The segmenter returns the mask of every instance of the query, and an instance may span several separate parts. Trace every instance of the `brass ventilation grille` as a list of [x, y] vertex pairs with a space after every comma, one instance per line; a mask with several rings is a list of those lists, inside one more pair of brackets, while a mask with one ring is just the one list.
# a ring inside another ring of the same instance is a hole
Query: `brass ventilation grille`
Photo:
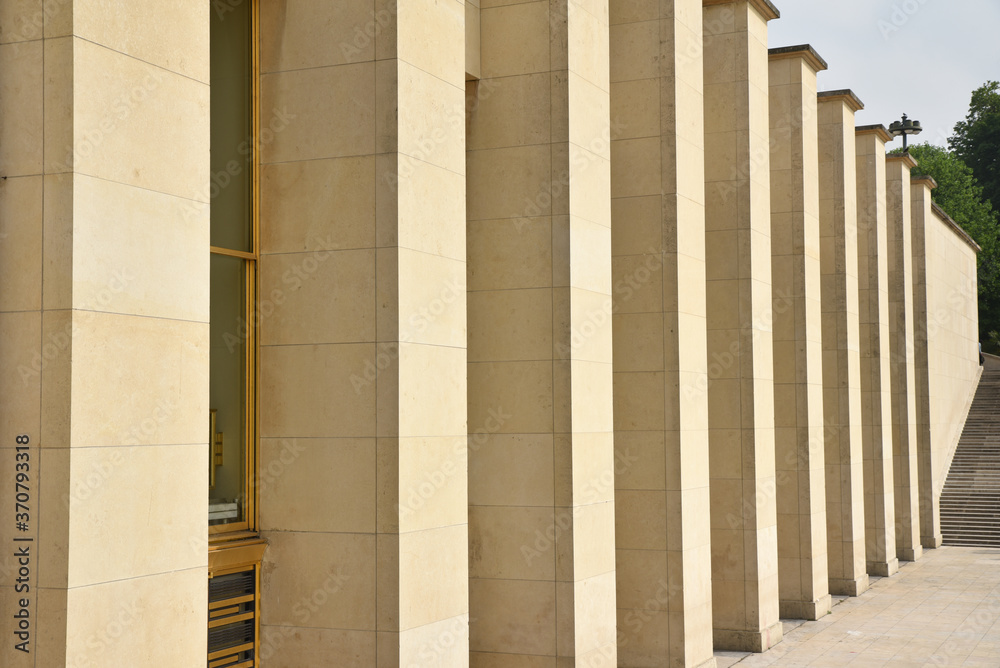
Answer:
[[214, 577], [209, 580], [208, 638], [208, 668], [251, 668], [255, 667], [256, 591], [256, 568]]

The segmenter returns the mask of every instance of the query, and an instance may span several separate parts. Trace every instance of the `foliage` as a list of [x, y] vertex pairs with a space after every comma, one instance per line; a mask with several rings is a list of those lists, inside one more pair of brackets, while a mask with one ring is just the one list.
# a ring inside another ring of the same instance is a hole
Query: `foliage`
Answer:
[[919, 165], [913, 171], [913, 175], [931, 175], [939, 185], [932, 192], [933, 200], [986, 250], [992, 250], [998, 244], [998, 215], [990, 201], [984, 198], [984, 189], [973, 174], [973, 170], [956, 155], [943, 148], [925, 143], [910, 147], [909, 152]]
[[994, 209], [1000, 211], [1000, 82], [990, 81], [973, 92], [968, 113], [965, 120], [957, 123], [954, 129], [955, 135], [949, 139], [949, 146], [954, 153], [969, 166], [983, 187], [986, 198], [990, 200]]

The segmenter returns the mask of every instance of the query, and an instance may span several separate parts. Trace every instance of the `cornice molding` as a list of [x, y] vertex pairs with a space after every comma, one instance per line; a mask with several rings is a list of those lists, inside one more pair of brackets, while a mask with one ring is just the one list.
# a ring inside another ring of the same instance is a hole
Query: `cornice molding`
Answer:
[[864, 109], [864, 104], [852, 90], [848, 89], [841, 90], [818, 92], [818, 102], [824, 102], [841, 101], [849, 107], [852, 111], [856, 112]]
[[828, 64], [816, 51], [812, 46], [808, 44], [783, 47], [769, 49], [769, 60], [776, 60], [802, 58], [816, 72], [824, 71], [828, 69]]
[[730, 4], [734, 4], [745, 1], [749, 6], [754, 8], [766, 21], [774, 20], [780, 18], [780, 12], [774, 4], [768, 0], [703, 0], [703, 7], [713, 5]]
[[900, 154], [890, 154], [886, 156], [887, 162], [902, 162], [903, 164], [911, 169], [916, 168], [918, 165], [917, 161], [908, 153], [902, 153]]
[[885, 143], [892, 141], [893, 138], [883, 124], [875, 124], [877, 125], [857, 126], [856, 129], [856, 136], [860, 136], [872, 134], [876, 136]]

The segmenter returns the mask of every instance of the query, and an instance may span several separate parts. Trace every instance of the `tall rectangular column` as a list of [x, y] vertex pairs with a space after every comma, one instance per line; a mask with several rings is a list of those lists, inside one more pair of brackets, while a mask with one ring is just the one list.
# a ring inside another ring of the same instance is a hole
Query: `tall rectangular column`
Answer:
[[207, 565], [207, 439], [209, 348], [209, 50], [207, 9], [203, 3], [136, 1], [109, 13], [85, 2], [3, 3], [0, 33], [0, 367], [0, 487], [7, 514], [0, 528], [0, 608], [4, 620], [0, 664], [8, 668], [31, 666], [143, 665], [155, 644], [159, 666], [204, 666], [206, 655]]
[[[397, 12], [381, 8], [373, 18], [373, 3], [350, 0], [331, 3], [261, 3], [260, 108], [265, 124], [279, 114], [288, 119], [261, 147], [260, 240], [260, 335], [260, 532], [269, 541], [262, 570], [262, 665], [362, 665], [384, 667], [423, 665], [431, 656], [438, 665], [468, 666], [468, 542], [466, 453], [465, 154], [465, 4], [456, 1], [399, 3]], [[378, 24], [373, 39], [361, 39], [374, 17]]]
[[911, 204], [911, 171], [918, 163], [908, 154], [889, 155], [886, 160], [887, 180], [887, 241], [889, 264], [890, 366], [891, 375], [894, 502], [896, 522], [896, 553], [899, 560], [914, 561], [923, 554], [920, 539], [917, 459], [916, 402], [914, 351]]
[[857, 596], [869, 586], [866, 568], [862, 435], [857, 233], [857, 196], [854, 115], [864, 106], [850, 90], [819, 93], [820, 213], [821, 245], [824, 409], [829, 571], [830, 590], [834, 594]]
[[886, 216], [886, 160], [885, 143], [892, 138], [882, 125], [858, 127], [855, 133], [857, 169], [857, 204], [862, 430], [864, 467], [866, 552], [867, 570], [870, 575], [889, 576], [899, 569], [895, 552], [895, 520], [892, 451], [889, 334], [888, 254]]
[[920, 542], [923, 548], [935, 548], [941, 546], [943, 540], [940, 520], [940, 506], [936, 499], [932, 455], [929, 359], [929, 320], [931, 316], [928, 306], [927, 237], [927, 227], [933, 219], [931, 191], [939, 185], [931, 176], [921, 176], [911, 180], [911, 224], [913, 295], [914, 358], [916, 415], [918, 492]]
[[621, 666], [657, 665], [700, 666], [713, 661], [712, 631], [709, 504], [705, 292], [703, 77], [701, 0], [672, 0], [647, 7], [625, 0], [611, 0], [611, 11], [612, 225], [612, 273], [614, 286], [615, 478], [618, 632], [618, 661]]
[[710, 368], [708, 390], [712, 542], [712, 579], [715, 648], [762, 652], [780, 641], [773, 394], [771, 251], [767, 22], [780, 16], [768, 0], [704, 1], [706, 262], [708, 351]]
[[818, 170], [817, 73], [828, 66], [809, 45], [770, 49], [769, 62], [771, 216], [775, 423], [780, 611], [782, 617], [815, 620], [828, 613], [832, 602], [828, 587], [825, 474], [823, 439], [822, 336]]
[[469, 270], [469, 427], [471, 665], [493, 667], [559, 663], [615, 667], [616, 641], [612, 337], [608, 2], [543, 1], [485, 6], [481, 10], [481, 80], [470, 84], [467, 223]]

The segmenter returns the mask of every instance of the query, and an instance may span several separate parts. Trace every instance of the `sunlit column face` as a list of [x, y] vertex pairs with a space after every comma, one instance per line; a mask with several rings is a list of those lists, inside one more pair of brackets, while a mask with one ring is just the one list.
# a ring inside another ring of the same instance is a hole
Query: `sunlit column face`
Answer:
[[211, 10], [211, 181], [209, 185], [211, 201], [211, 322], [210, 402], [209, 523], [215, 525], [247, 521], [248, 455], [251, 446], [253, 342], [252, 312], [255, 265], [253, 225], [253, 128], [252, 95], [253, 57], [251, 45], [251, 0], [225, 4], [225, 11]]

